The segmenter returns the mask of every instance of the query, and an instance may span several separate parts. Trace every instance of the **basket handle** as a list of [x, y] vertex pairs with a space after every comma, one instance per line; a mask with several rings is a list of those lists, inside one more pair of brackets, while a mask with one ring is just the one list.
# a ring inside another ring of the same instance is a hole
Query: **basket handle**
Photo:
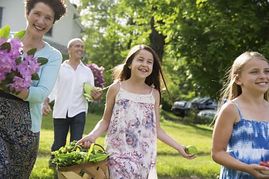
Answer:
[[92, 154], [93, 150], [94, 152], [94, 147], [97, 146], [100, 148], [101, 148], [102, 152], [106, 153], [105, 152], [105, 150], [100, 144], [92, 143], [89, 149], [88, 150], [86, 160], [88, 160]]
[[103, 146], [99, 144], [95, 143], [93, 143], [94, 147], [97, 146], [102, 149], [103, 152], [105, 152], [105, 150]]

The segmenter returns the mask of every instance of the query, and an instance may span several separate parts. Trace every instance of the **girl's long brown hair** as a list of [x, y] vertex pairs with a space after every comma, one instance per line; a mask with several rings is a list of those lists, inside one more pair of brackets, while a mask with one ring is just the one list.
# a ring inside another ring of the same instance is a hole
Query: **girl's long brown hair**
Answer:
[[125, 80], [129, 79], [131, 76], [131, 71], [129, 68], [134, 58], [138, 53], [141, 50], [146, 50], [152, 54], [154, 62], [153, 63], [153, 69], [151, 74], [146, 78], [145, 83], [150, 86], [152, 86], [159, 91], [159, 92], [161, 96], [161, 79], [167, 90], [167, 87], [163, 74], [160, 63], [160, 60], [158, 56], [154, 50], [150, 47], [146, 45], [136, 45], [130, 50], [123, 64], [116, 66], [113, 71], [114, 80], [124, 81]]

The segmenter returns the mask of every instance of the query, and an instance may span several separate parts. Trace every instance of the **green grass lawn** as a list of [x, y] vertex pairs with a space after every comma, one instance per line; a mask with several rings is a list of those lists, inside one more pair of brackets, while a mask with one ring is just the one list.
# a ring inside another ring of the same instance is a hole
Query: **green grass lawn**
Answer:
[[[157, 165], [158, 177], [161, 179], [168, 179], [191, 178], [204, 178], [208, 179], [212, 178], [217, 178], [219, 172], [220, 166], [213, 162], [210, 156], [211, 142], [211, 138], [212, 130], [205, 126], [193, 125], [189, 125], [180, 123], [176, 123], [171, 121], [163, 120], [161, 123], [162, 126], [168, 134], [172, 136], [175, 140], [185, 145], [194, 145], [198, 148], [199, 152], [196, 158], [192, 160], [188, 160], [180, 156], [177, 151], [159, 141], [158, 142], [158, 151]], [[40, 144], [38, 156], [37, 160], [30, 178], [33, 179], [50, 179], [54, 178], [54, 171], [48, 168], [48, 162], [50, 155], [50, 148], [53, 141], [53, 129], [52, 120], [50, 116], [43, 118], [42, 128], [40, 138]], [[100, 116], [95, 114], [89, 113], [85, 128], [85, 135], [93, 128], [100, 118]], [[96, 142], [103, 145], [104, 137], [100, 137]]]

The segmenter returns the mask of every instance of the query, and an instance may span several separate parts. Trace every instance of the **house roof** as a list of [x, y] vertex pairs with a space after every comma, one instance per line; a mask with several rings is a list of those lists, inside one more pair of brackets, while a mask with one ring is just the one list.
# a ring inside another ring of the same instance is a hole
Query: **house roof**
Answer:
[[46, 43], [47, 42], [52, 46], [60, 51], [62, 52], [60, 53], [67, 54], [68, 53], [67, 48], [67, 47], [56, 42], [50, 40], [46, 38], [45, 39]]

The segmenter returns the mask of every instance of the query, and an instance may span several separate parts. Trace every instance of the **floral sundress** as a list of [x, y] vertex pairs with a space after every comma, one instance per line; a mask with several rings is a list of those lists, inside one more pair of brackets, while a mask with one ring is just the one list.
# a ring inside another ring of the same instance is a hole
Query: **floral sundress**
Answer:
[[156, 117], [154, 108], [155, 104], [155, 100], [152, 91], [148, 94], [138, 94], [129, 92], [121, 87], [116, 97], [112, 115], [106, 138], [106, 151], [110, 154], [109, 161], [109, 167], [110, 179], [140, 179], [157, 178], [155, 166], [156, 160], [156, 147], [157, 143], [156, 124]]

